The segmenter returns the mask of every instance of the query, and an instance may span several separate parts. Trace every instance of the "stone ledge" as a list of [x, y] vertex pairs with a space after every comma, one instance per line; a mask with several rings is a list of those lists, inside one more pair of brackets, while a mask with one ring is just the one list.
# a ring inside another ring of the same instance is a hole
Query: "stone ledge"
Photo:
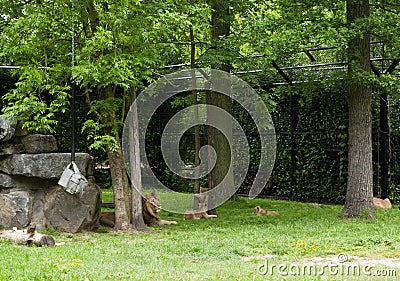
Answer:
[[[70, 153], [46, 153], [42, 154], [16, 154], [9, 156], [5, 156], [0, 162], [0, 172], [10, 175], [14, 175], [47, 179], [59, 179], [62, 173], [69, 163], [71, 157]], [[76, 163], [80, 171], [85, 177], [92, 176], [94, 172], [94, 162], [92, 157], [86, 153], [76, 153]]]
[[54, 136], [53, 135], [31, 134], [32, 135], [28, 135], [20, 137], [16, 137], [15, 140], [17, 143], [21, 143], [25, 149], [26, 153], [31, 154], [47, 153], [56, 152], [58, 149], [57, 142]]
[[29, 177], [17, 175], [12, 176], [10, 175], [4, 174], [0, 172], [0, 191], [3, 189], [11, 189], [15, 188], [23, 190], [38, 189], [44, 189], [48, 188], [57, 184], [58, 180], [56, 179], [46, 179]]

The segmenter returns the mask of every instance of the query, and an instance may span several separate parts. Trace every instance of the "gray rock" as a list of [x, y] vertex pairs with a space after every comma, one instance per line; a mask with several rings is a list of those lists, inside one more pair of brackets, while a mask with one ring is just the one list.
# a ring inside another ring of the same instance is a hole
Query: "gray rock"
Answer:
[[0, 141], [6, 141], [10, 140], [13, 136], [15, 132], [15, 130], [17, 123], [15, 119], [4, 115], [0, 115]]
[[9, 190], [9, 192], [0, 193], [0, 226], [7, 228], [17, 227], [18, 228], [23, 228], [31, 225], [35, 225], [37, 230], [41, 231], [46, 228], [56, 229], [68, 232], [75, 233], [81, 230], [92, 230], [98, 227], [101, 203], [101, 195], [100, 188], [92, 180], [81, 196], [72, 195], [67, 193], [59, 186], [53, 186], [46, 189], [40, 189], [28, 191], [24, 191], [16, 189]]
[[98, 222], [100, 213], [101, 197], [100, 188], [91, 181], [88, 186], [84, 191], [82, 196], [69, 194], [63, 190], [60, 186], [53, 187], [46, 195], [43, 201], [43, 207], [46, 227], [53, 228], [73, 233], [77, 232], [84, 229], [91, 230], [98, 227]]
[[18, 141], [22, 144], [25, 149], [26, 153], [36, 154], [41, 153], [45, 153], [54, 152], [58, 149], [56, 140], [54, 136], [50, 135], [32, 134], [33, 135], [29, 135], [18, 138]]
[[25, 152], [25, 149], [22, 144], [11, 143], [5, 142], [0, 142], [0, 155], [6, 155], [19, 154]]
[[6, 174], [0, 173], [0, 189], [10, 189], [15, 188], [23, 190], [27, 190], [46, 189], [57, 184], [57, 180], [56, 179], [50, 180], [46, 179], [36, 178], [21, 176], [11, 176]]
[[[9, 175], [17, 175], [29, 177], [36, 177], [46, 179], [59, 179], [64, 170], [70, 162], [70, 153], [45, 153], [43, 154], [16, 154], [4, 157], [4, 159], [0, 160], [0, 171]], [[76, 163], [80, 171], [85, 177], [93, 175], [94, 169], [94, 162], [92, 157], [86, 153], [76, 153]]]
[[23, 228], [29, 225], [32, 212], [32, 205], [31, 198], [29, 192], [16, 190], [5, 194], [0, 194], [0, 225], [6, 228], [13, 228], [11, 227]]

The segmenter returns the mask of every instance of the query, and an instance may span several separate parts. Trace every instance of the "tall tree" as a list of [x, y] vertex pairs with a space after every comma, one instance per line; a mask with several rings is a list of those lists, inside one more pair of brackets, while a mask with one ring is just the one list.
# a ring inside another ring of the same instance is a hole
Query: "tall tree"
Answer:
[[[229, 58], [229, 51], [226, 47], [226, 42], [230, 34], [230, 24], [231, 20], [230, 9], [230, 1], [226, 0], [222, 1], [216, 0], [210, 0], [211, 14], [211, 50], [214, 55], [221, 60], [214, 62], [213, 68], [218, 68], [229, 73], [231, 69]], [[226, 137], [215, 127], [207, 126], [207, 134], [208, 144], [216, 150], [217, 154], [217, 160], [215, 166], [208, 176], [208, 183], [210, 190], [222, 182], [222, 180], [227, 176], [227, 185], [221, 189], [226, 190], [234, 187], [234, 180], [232, 170], [229, 169], [231, 165], [231, 149], [227, 138], [232, 139], [232, 135]], [[226, 95], [212, 91], [207, 91], [206, 96], [206, 104], [216, 106], [232, 115], [232, 101], [230, 97]], [[210, 196], [209, 201], [210, 214], [216, 214], [216, 202], [217, 198]], [[232, 128], [231, 120], [227, 119], [221, 120], [222, 116], [218, 116], [219, 121], [218, 123], [223, 124], [227, 128]], [[208, 115], [207, 117], [211, 124], [216, 124], [216, 121], [210, 120], [217, 116]], [[226, 81], [228, 89], [231, 81]]]
[[[7, 19], [0, 42], [2, 49], [1, 58], [4, 63], [21, 65], [20, 78], [15, 89], [3, 97], [7, 104], [5, 111], [26, 120], [25, 125], [33, 131], [51, 132], [57, 121], [54, 117], [56, 112], [65, 111], [68, 106], [69, 98], [68, 92], [72, 77], [79, 95], [84, 95], [90, 108], [89, 117], [84, 127], [92, 143], [91, 148], [104, 148], [108, 156], [116, 206], [116, 229], [123, 230], [132, 228], [144, 229], [143, 220], [140, 220], [141, 209], [140, 200], [131, 197], [130, 185], [125, 171], [121, 147], [120, 134], [125, 114], [124, 110], [129, 102], [130, 93], [145, 80], [150, 80], [151, 70], [156, 65], [161, 64], [163, 45], [156, 46], [165, 30], [155, 29], [157, 25], [157, 11], [162, 12], [157, 3], [150, 2], [143, 6], [139, 1], [121, 1], [113, 3], [93, 0], [75, 0], [70, 2], [48, 1], [28, 1], [17, 7], [8, 1], [2, 1], [2, 16]], [[75, 62], [71, 68], [71, 33], [74, 39]], [[137, 198], [141, 194], [133, 193]]]
[[[348, 147], [348, 182], [345, 206], [343, 210], [343, 215], [349, 218], [360, 217], [365, 214], [370, 219], [374, 219], [374, 209], [372, 200], [373, 194], [372, 141], [372, 113], [371, 109], [372, 93], [372, 85], [360, 77], [368, 77], [371, 71], [370, 60], [370, 37], [369, 30], [363, 30], [363, 33], [357, 35], [348, 42], [348, 74], [349, 78], [348, 97], [348, 105], [349, 123], [348, 130], [349, 134]], [[369, 0], [347, 0], [346, 11], [349, 28], [360, 20], [370, 17]]]
[[[345, 78], [348, 83], [348, 111], [349, 117], [348, 138], [348, 181], [346, 203], [342, 215], [346, 217], [359, 217], [364, 215], [373, 220], [372, 196], [373, 186], [372, 154], [371, 103], [373, 87], [377, 85], [384, 88], [391, 88], [400, 82], [394, 77], [390, 78], [388, 74], [377, 77], [371, 76], [370, 47], [371, 40], [384, 42], [387, 53], [395, 57], [399, 55], [396, 45], [399, 41], [399, 29], [396, 23], [399, 19], [399, 6], [397, 2], [383, 0], [313, 1], [298, 0], [296, 1], [278, 0], [265, 3], [257, 2], [248, 14], [254, 23], [248, 26], [255, 31], [248, 30], [247, 42], [252, 42], [253, 49], [260, 53], [267, 53], [269, 58], [279, 62], [284, 65], [293, 64], [310, 64], [308, 58], [300, 56], [302, 50], [322, 46], [336, 46], [336, 58], [332, 57], [325, 62], [330, 62], [334, 59], [347, 60], [349, 65], [347, 73], [342, 71], [340, 79]], [[302, 86], [303, 96], [314, 95]]]

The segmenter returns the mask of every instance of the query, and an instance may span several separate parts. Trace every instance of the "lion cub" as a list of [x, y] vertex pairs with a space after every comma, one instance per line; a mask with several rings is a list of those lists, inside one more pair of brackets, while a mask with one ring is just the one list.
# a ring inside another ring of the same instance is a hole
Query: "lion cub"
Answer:
[[384, 199], [384, 200], [379, 198], [373, 197], [373, 202], [374, 208], [375, 210], [380, 209], [382, 209], [386, 210], [391, 208], [393, 206], [388, 198]]
[[266, 215], [270, 215], [274, 216], [279, 215], [279, 213], [275, 211], [269, 211], [265, 210], [259, 206], [256, 206], [253, 210], [254, 213], [258, 216]]
[[182, 218], [185, 220], [197, 220], [203, 218], [217, 218], [217, 215], [211, 215], [207, 214], [208, 205], [206, 196], [203, 194], [195, 194], [194, 196], [197, 198], [198, 202], [198, 209], [194, 210], [189, 210], [184, 213], [184, 217]]

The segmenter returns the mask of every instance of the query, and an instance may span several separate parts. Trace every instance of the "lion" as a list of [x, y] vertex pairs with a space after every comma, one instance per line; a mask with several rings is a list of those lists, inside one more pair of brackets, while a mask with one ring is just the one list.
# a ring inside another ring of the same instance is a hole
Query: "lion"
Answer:
[[[161, 208], [161, 202], [159, 196], [155, 192], [151, 192], [153, 193], [145, 194], [142, 198], [142, 213], [145, 224], [149, 226], [159, 226], [164, 225], [179, 224], [175, 221], [162, 220], [159, 215]], [[106, 212], [101, 212], [100, 219], [100, 224], [104, 226], [113, 227], [115, 226], [115, 211], [108, 211]]]
[[274, 216], [279, 215], [279, 213], [275, 211], [269, 211], [265, 210], [259, 206], [256, 206], [253, 210], [253, 211], [257, 216], [268, 215]]
[[380, 209], [382, 209], [386, 210], [391, 208], [393, 206], [388, 198], [384, 199], [384, 200], [379, 198], [373, 197], [373, 202], [374, 208], [375, 210]]
[[217, 215], [211, 215], [207, 214], [208, 205], [206, 196], [203, 194], [195, 194], [194, 196], [197, 198], [198, 202], [198, 208], [195, 210], [189, 210], [184, 213], [184, 215], [183, 219], [186, 220], [198, 220], [202, 218], [217, 218]]

